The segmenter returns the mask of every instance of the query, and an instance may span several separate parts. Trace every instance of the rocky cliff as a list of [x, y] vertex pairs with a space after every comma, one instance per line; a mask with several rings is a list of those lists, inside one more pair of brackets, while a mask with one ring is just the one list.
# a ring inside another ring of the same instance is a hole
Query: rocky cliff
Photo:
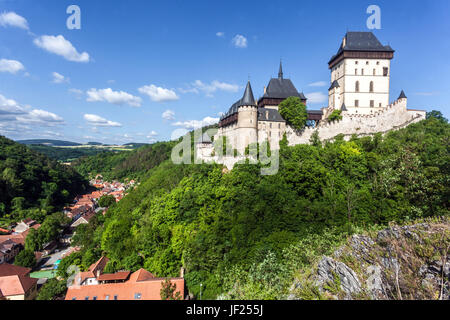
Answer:
[[355, 235], [350, 238], [348, 243], [336, 250], [332, 256], [323, 256], [312, 270], [300, 274], [293, 285], [288, 299], [368, 299], [372, 300], [411, 299], [428, 300], [435, 299], [450, 300], [450, 226], [448, 218], [439, 218], [412, 225], [400, 226], [392, 226], [387, 229], [365, 235]]

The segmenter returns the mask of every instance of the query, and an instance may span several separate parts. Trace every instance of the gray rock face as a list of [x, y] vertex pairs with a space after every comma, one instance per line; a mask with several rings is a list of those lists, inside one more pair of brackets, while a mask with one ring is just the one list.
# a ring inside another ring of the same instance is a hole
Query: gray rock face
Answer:
[[318, 266], [317, 277], [317, 281], [318, 285], [322, 288], [327, 284], [335, 282], [335, 275], [339, 278], [342, 290], [346, 293], [346, 298], [349, 299], [353, 296], [352, 295], [361, 291], [361, 283], [357, 277], [355, 272], [342, 262], [337, 262], [333, 259], [329, 257], [324, 256], [320, 262]]
[[370, 294], [371, 298], [375, 300], [378, 299], [384, 299], [385, 295], [385, 290], [383, 284], [382, 274], [382, 270], [380, 266], [374, 265], [372, 265], [367, 268], [366, 273], [368, 277], [366, 281], [366, 287]]
[[370, 252], [372, 248], [375, 243], [374, 242], [371, 238], [367, 236], [357, 235], [353, 235], [350, 240], [350, 245], [353, 250], [353, 255], [359, 260], [363, 260], [369, 263], [373, 263], [372, 259], [370, 255]]

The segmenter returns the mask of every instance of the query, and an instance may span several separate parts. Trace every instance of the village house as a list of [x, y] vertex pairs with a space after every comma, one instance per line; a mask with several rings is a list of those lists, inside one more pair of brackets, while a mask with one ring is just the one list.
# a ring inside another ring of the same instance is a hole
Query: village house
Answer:
[[31, 269], [13, 265], [4, 263], [0, 265], [0, 291], [4, 298], [8, 300], [30, 300], [34, 299], [37, 293], [37, 284], [38, 280], [34, 279], [29, 276]]
[[0, 242], [0, 264], [7, 263], [14, 259], [17, 254], [21, 251], [23, 247], [22, 244], [16, 242], [10, 239], [3, 240], [5, 241]]
[[30, 229], [31, 228], [37, 229], [41, 226], [35, 222], [37, 221], [28, 218], [23, 220], [18, 224], [16, 226], [14, 229], [14, 231], [16, 234], [20, 234]]
[[[165, 278], [158, 278], [143, 268], [133, 273], [129, 271], [120, 271], [113, 274], [104, 274], [103, 270], [109, 260], [105, 257], [101, 257], [97, 262], [90, 266], [87, 272], [81, 272], [75, 277], [74, 284], [68, 288], [65, 300], [161, 300], [160, 291]], [[171, 283], [176, 285], [176, 292], [179, 292], [181, 297], [184, 298], [185, 288], [185, 282], [183, 277], [169, 279]]]

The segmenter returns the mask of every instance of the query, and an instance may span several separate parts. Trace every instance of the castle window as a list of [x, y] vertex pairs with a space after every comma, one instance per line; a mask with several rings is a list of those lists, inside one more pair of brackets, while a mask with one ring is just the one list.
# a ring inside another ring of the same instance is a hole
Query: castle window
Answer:
[[373, 81], [370, 82], [370, 86], [369, 90], [370, 92], [374, 92], [374, 85]]
[[355, 61], [356, 66], [358, 63], [358, 61]]
[[374, 67], [373, 72], [374, 77], [376, 74], [376, 69]]
[[270, 123], [270, 128], [272, 128], [272, 123]]
[[388, 76], [388, 69], [389, 68], [385, 67], [383, 69], [383, 76]]
[[357, 69], [355, 69], [355, 75], [357, 75]]
[[278, 125], [278, 129], [280, 129], [281, 128], [281, 124], [279, 123]]
[[374, 106], [374, 100], [370, 100], [370, 107], [373, 108]]
[[364, 75], [364, 69], [361, 69], [361, 74]]
[[359, 107], [359, 100], [355, 100], [355, 107]]
[[369, 65], [369, 61], [366, 61], [366, 65]]
[[355, 92], [359, 92], [359, 81], [356, 81], [355, 86]]
[[379, 65], [380, 63], [378, 60], [376, 64]]
[[379, 107], [383, 106], [381, 105], [383, 104], [379, 103]]

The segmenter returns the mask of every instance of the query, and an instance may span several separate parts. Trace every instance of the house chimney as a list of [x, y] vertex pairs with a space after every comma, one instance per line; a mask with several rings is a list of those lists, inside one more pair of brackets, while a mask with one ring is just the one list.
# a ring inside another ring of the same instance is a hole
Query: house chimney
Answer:
[[184, 278], [185, 270], [185, 268], [183, 267], [181, 267], [180, 272], [180, 277], [183, 278]]
[[264, 94], [266, 94], [266, 90], [267, 90], [266, 86], [264, 86]]

